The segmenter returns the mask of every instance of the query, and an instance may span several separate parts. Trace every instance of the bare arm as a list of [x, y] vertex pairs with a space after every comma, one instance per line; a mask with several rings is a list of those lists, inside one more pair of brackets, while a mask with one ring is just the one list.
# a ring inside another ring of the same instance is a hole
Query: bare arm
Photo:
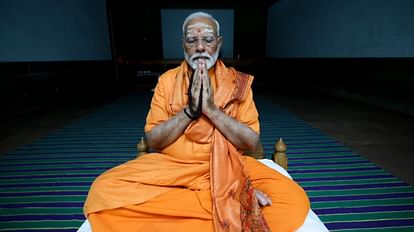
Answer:
[[206, 114], [212, 122], [229, 141], [237, 147], [246, 150], [255, 150], [258, 143], [259, 137], [257, 133], [247, 126], [230, 117], [221, 111], [216, 107], [207, 113]]
[[[201, 81], [198, 75], [194, 75], [197, 77], [193, 79], [191, 93], [192, 91], [192, 104], [185, 107], [185, 109], [178, 113], [173, 117], [162, 123], [154, 127], [153, 129], [146, 133], [148, 143], [151, 148], [159, 150], [169, 145], [175, 141], [178, 137], [182, 135], [189, 124], [191, 123], [192, 119], [185, 114], [184, 111], [188, 112], [192, 112], [188, 109], [191, 107], [192, 111], [196, 111], [198, 107], [199, 101]], [[199, 70], [196, 71], [200, 72]]]
[[179, 136], [183, 134], [184, 131], [191, 121], [191, 119], [184, 114], [183, 110], [173, 117], [159, 125], [155, 127], [150, 131], [146, 133], [146, 138], [147, 136], [148, 143], [151, 148], [159, 150], [169, 145], [176, 140]]

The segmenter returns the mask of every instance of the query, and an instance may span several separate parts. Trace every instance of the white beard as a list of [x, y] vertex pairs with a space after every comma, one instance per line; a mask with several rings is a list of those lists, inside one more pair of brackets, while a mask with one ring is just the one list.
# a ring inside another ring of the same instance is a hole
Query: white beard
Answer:
[[212, 67], [213, 67], [216, 62], [217, 61], [220, 49], [220, 47], [219, 46], [217, 50], [211, 57], [207, 52], [201, 53], [195, 53], [190, 57], [184, 50], [185, 59], [187, 62], [192, 68], [192, 69], [196, 69], [198, 64], [198, 60], [197, 58], [201, 57], [206, 60], [206, 66], [208, 70]]

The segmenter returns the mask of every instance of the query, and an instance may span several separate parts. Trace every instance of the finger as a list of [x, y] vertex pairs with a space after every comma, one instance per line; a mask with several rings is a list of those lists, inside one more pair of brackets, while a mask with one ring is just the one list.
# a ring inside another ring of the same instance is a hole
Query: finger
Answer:
[[197, 91], [195, 90], [200, 89], [201, 83], [201, 73], [200, 75], [201, 70], [197, 67], [194, 74], [193, 79], [192, 87], [192, 91]]
[[[205, 75], [203, 75], [202, 79], [203, 91], [203, 95], [204, 93], [207, 97], [209, 96], [211, 91], [211, 87], [208, 83], [208, 77]], [[204, 98], [204, 100], [207, 100], [207, 98]]]
[[267, 205], [271, 205], [272, 203], [271, 199], [270, 198], [266, 193], [262, 192], [263, 196], [264, 197], [267, 204]]
[[255, 194], [259, 204], [262, 206], [272, 205], [272, 201], [271, 200], [266, 194], [259, 190], [256, 190], [256, 194]]
[[200, 70], [198, 66], [197, 66], [195, 71], [194, 72], [192, 83], [191, 92], [192, 99], [191, 103], [192, 103], [190, 106], [193, 111], [196, 111], [197, 107], [198, 109], [199, 102], [200, 92], [202, 80], [199, 79], [201, 79]]
[[261, 195], [259, 195], [257, 199], [258, 199], [258, 201], [261, 206], [265, 206], [268, 205], [269, 202], [268, 201], [265, 196]]
[[201, 67], [203, 76], [205, 76], [207, 79], [206, 80], [209, 87], [211, 85], [210, 81], [211, 83], [207, 67], [207, 64], [204, 62]]
[[211, 88], [211, 84], [210, 75], [209, 77], [208, 72], [206, 72], [205, 77], [207, 86], [210, 88]]
[[198, 64], [198, 69], [200, 70], [200, 74], [203, 75], [205, 73], [204, 64], [202, 60], [200, 60], [200, 62]]
[[206, 68], [206, 65], [203, 64], [201, 67], [202, 73], [201, 77], [203, 81], [202, 84], [203, 82], [203, 88], [209, 91], [206, 92], [209, 93], [211, 92], [211, 83], [210, 78], [208, 74], [208, 72]]
[[267, 206], [272, 204], [269, 198], [265, 197], [262, 199], [262, 204], [260, 205], [264, 206]]
[[201, 67], [203, 75], [205, 75], [207, 72], [206, 65], [204, 61], [201, 63]]
[[266, 202], [264, 198], [263, 200], [263, 197], [260, 195], [258, 195], [257, 198], [259, 205], [264, 206]]

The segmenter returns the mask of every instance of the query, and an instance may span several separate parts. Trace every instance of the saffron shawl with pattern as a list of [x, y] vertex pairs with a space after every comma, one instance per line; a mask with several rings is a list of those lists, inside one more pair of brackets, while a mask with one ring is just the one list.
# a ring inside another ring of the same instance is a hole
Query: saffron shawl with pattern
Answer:
[[[199, 143], [212, 143], [212, 148], [210, 158], [210, 175], [211, 191], [213, 202], [213, 218], [216, 231], [270, 231], [262, 214], [249, 178], [246, 174], [241, 158], [242, 152], [235, 147], [232, 143], [228, 141], [220, 131], [214, 127], [210, 120], [203, 116], [192, 122], [185, 131], [185, 135], [190, 139]], [[251, 87], [253, 77], [230, 68], [225, 67], [222, 61], [218, 60], [215, 65], [214, 74], [216, 80], [212, 80], [216, 86], [214, 93], [214, 101], [217, 107], [223, 112], [231, 117], [235, 117], [235, 109], [237, 109], [237, 103], [243, 101]], [[183, 61], [177, 73], [168, 110], [173, 114], [181, 111], [188, 101], [188, 95], [187, 91], [192, 71], [188, 69], [187, 63]]]

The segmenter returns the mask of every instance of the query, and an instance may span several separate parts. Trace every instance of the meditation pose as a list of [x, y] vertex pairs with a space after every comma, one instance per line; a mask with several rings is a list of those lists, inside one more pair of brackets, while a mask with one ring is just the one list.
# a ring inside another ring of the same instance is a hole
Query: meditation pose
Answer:
[[232, 231], [294, 231], [302, 225], [309, 211], [309, 201], [303, 189], [290, 179], [249, 156], [244, 156], [244, 151], [254, 150], [259, 141], [259, 125], [258, 114], [253, 98], [251, 86], [254, 77], [225, 66], [218, 56], [223, 41], [219, 24], [211, 15], [201, 12], [197, 12], [188, 16], [183, 24], [183, 44], [185, 59], [179, 66], [164, 73], [157, 83], [146, 120], [145, 131], [149, 146], [157, 152], [146, 154], [111, 169], [102, 174], [93, 182], [84, 206], [84, 211], [94, 231], [100, 232], [111, 231]]

